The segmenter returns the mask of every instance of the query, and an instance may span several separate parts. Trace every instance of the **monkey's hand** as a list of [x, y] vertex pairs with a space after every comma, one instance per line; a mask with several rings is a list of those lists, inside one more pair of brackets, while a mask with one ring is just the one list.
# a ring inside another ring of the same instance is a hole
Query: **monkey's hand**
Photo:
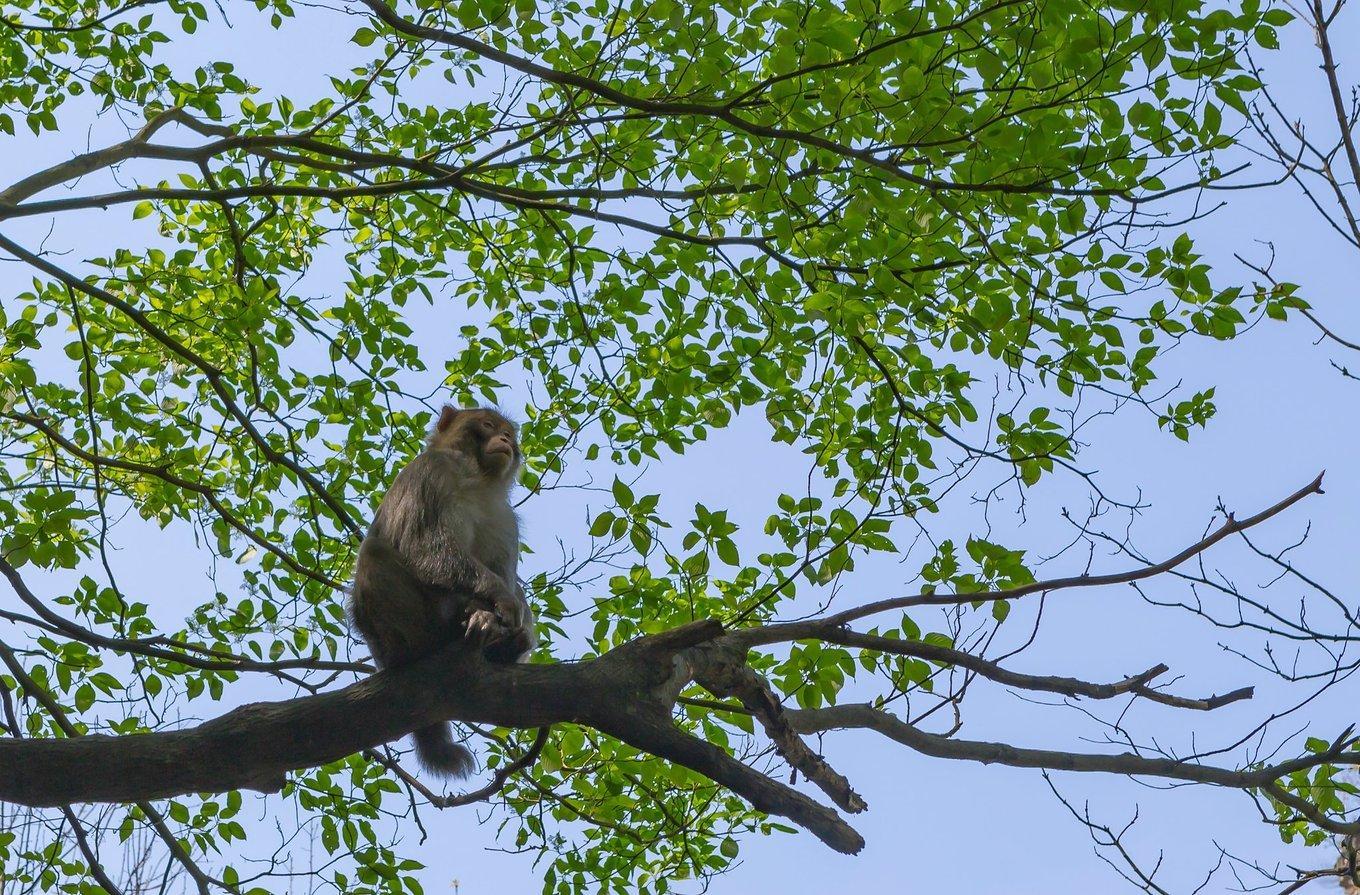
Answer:
[[516, 635], [525, 624], [525, 603], [507, 588], [498, 588], [479, 600], [480, 606], [469, 613], [466, 629], [466, 637], [486, 647]]

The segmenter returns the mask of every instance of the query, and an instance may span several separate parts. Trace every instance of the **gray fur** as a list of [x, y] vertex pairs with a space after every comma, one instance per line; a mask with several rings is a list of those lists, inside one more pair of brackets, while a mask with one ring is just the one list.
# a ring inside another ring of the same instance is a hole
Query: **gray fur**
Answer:
[[[381, 668], [405, 665], [455, 642], [483, 650], [491, 661], [511, 662], [525, 659], [535, 644], [534, 619], [518, 581], [519, 528], [508, 497], [520, 459], [509, 424], [493, 411], [446, 411], [425, 450], [401, 471], [385, 497], [359, 551], [350, 613]], [[416, 742], [423, 761], [433, 770], [462, 775], [471, 769], [471, 755], [451, 741], [446, 724], [434, 729], [418, 732]], [[490, 436], [477, 426], [491, 419], [512, 442], [510, 457], [485, 452]]]

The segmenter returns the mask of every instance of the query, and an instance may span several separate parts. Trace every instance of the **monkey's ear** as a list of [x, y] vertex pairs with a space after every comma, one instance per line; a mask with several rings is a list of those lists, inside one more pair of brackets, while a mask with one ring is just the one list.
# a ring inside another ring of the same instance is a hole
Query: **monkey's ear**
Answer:
[[442, 433], [447, 430], [461, 411], [454, 407], [446, 405], [442, 410], [438, 421], [436, 425], [436, 432]]

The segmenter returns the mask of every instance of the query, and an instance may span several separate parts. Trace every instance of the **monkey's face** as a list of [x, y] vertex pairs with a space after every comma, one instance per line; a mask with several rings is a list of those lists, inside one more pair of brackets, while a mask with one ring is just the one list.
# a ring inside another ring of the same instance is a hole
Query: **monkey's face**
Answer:
[[484, 475], [493, 480], [510, 481], [521, 463], [516, 427], [499, 413], [490, 409], [458, 409], [447, 407], [442, 412], [432, 440], [435, 446], [456, 449], [473, 459]]

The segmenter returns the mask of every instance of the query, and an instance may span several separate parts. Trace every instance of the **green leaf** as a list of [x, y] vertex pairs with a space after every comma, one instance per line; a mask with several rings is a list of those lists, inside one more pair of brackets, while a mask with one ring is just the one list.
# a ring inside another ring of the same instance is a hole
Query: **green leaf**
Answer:
[[615, 518], [612, 512], [608, 511], [602, 511], [596, 515], [589, 529], [589, 535], [592, 537], [602, 537], [609, 532]]

